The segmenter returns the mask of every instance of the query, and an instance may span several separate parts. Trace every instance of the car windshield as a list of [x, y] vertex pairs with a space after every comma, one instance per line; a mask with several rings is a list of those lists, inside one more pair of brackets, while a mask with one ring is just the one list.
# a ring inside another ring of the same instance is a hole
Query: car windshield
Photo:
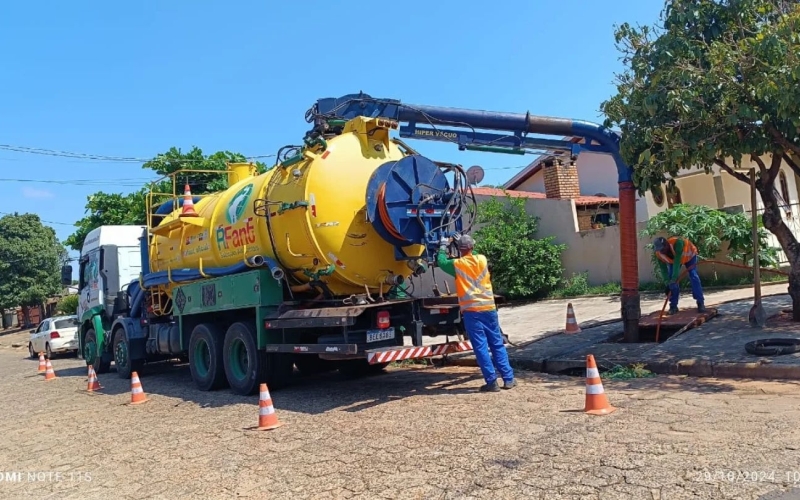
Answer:
[[77, 328], [78, 324], [77, 318], [69, 318], [65, 319], [59, 319], [54, 322], [54, 328], [56, 329]]

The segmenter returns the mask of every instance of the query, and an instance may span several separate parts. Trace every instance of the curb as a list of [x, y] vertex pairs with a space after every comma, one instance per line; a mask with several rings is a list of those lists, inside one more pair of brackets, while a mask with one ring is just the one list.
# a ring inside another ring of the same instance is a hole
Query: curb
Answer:
[[[503, 307], [516, 307], [544, 302], [548, 302], [581, 299], [588, 298], [619, 297], [622, 293], [611, 293], [609, 294], [595, 294], [559, 297], [548, 297], [540, 299], [534, 299], [514, 301], [508, 301], [502, 304], [498, 304], [498, 308]], [[755, 284], [747, 284], [743, 285], [719, 286], [702, 287], [704, 291], [723, 291], [740, 290], [752, 288]], [[778, 280], [780, 281], [762, 282], [762, 287], [774, 285], [788, 284], [788, 280]], [[640, 296], [645, 295], [664, 295], [657, 290], [639, 290]], [[736, 299], [739, 300], [748, 300], [746, 299]]]
[[[762, 358], [753, 362], [733, 362], [727, 361], [713, 362], [709, 360], [692, 358], [671, 362], [642, 362], [648, 370], [659, 375], [680, 375], [704, 378], [800, 380], [800, 361], [796, 364], [775, 364], [770, 360]], [[512, 368], [529, 371], [559, 375], [563, 370], [585, 368], [586, 359], [566, 359], [550, 360], [518, 359], [511, 361]], [[457, 359], [448, 359], [448, 364], [457, 366], [472, 367], [477, 367], [477, 363], [474, 357], [464, 357]], [[625, 364], [633, 364], [637, 361], [630, 361]], [[601, 365], [607, 363], [597, 360]]]

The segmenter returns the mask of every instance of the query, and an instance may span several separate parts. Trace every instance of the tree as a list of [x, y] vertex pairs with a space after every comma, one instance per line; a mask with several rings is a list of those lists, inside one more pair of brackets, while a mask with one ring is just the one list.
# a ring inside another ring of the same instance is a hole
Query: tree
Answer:
[[0, 294], [0, 310], [18, 306], [34, 306], [43, 303], [46, 298], [60, 292], [60, 266], [68, 259], [66, 250], [59, 242], [53, 229], [43, 224], [36, 214], [16, 214], [0, 217]]
[[79, 302], [79, 296], [76, 294], [70, 294], [61, 298], [58, 303], [56, 308], [59, 313], [67, 315], [76, 315]]
[[493, 198], [478, 205], [477, 222], [481, 226], [475, 233], [476, 246], [475, 251], [486, 256], [490, 266], [492, 281], [499, 293], [503, 293], [512, 298], [525, 298], [539, 296], [551, 290], [560, 282], [563, 271], [561, 254], [567, 246], [553, 243], [554, 237], [536, 238], [538, 227], [538, 218], [530, 215], [525, 211], [525, 199], [507, 196], [505, 202]]
[[[86, 208], [87, 215], [76, 223], [77, 229], [64, 243], [74, 250], [80, 250], [87, 233], [103, 225], [143, 225], [147, 223], [146, 210], [148, 195], [151, 191], [162, 195], [153, 197], [152, 202], [156, 204], [166, 201], [173, 191], [172, 181], [163, 177], [183, 169], [210, 171], [219, 171], [220, 174], [209, 172], [188, 174], [185, 179], [178, 175], [176, 189], [177, 194], [182, 194], [182, 183], [188, 182], [194, 195], [200, 195], [224, 190], [227, 186], [227, 177], [221, 173], [226, 171], [228, 162], [243, 162], [247, 161], [243, 155], [226, 151], [217, 152], [209, 156], [204, 156], [200, 148], [194, 147], [187, 153], [182, 153], [180, 149], [174, 147], [142, 165], [143, 169], [151, 170], [163, 178], [139, 190], [129, 194], [97, 192], [88, 197]], [[266, 171], [266, 165], [261, 162], [255, 162], [259, 174]]]
[[79, 252], [82, 247], [84, 240], [89, 232], [102, 225], [142, 225], [146, 223], [146, 189], [141, 190], [125, 195], [118, 193], [109, 194], [101, 191], [89, 196], [86, 206], [86, 211], [88, 215], [76, 222], [77, 230], [65, 240], [64, 244]]
[[[740, 261], [742, 264], [752, 266], [753, 251], [752, 230], [752, 219], [744, 213], [729, 213], [706, 206], [679, 204], [658, 214], [649, 220], [646, 227], [642, 232], [643, 236], [653, 237], [661, 233], [668, 235], [682, 235], [696, 244], [701, 259], [713, 259], [722, 249], [724, 243], [728, 245], [727, 258], [732, 261]], [[767, 232], [759, 224], [759, 259], [761, 267], [777, 267], [777, 250], [769, 245]], [[655, 267], [658, 262], [653, 252], [650, 257]]]
[[667, 174], [673, 177], [681, 170], [695, 166], [710, 172], [719, 168], [738, 180], [749, 184], [749, 176], [742, 171], [744, 161], [755, 165], [757, 172], [756, 186], [764, 205], [763, 225], [775, 235], [790, 263], [789, 291], [793, 300], [795, 320], [800, 320], [800, 244], [782, 218], [775, 183], [783, 161], [799, 175], [797, 156], [800, 152], [800, 3], [787, 1], [771, 0], [667, 0], [659, 26], [634, 28], [625, 22], [615, 30], [617, 48], [622, 52], [626, 70], [617, 76], [617, 94], [602, 104], [607, 127], [618, 126], [621, 130], [621, 156], [634, 170], [634, 179], [640, 194], [665, 182]]

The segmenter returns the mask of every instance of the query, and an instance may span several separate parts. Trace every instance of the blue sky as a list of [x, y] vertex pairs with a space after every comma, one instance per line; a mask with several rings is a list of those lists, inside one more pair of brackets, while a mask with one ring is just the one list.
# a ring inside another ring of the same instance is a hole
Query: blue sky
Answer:
[[[308, 128], [303, 114], [318, 99], [363, 91], [376, 97], [395, 98], [407, 103], [538, 114], [600, 121], [599, 104], [614, 92], [613, 73], [621, 69], [613, 38], [613, 25], [624, 22], [653, 24], [664, 6], [662, 0], [618, 0], [612, 3], [571, 0], [509, 0], [499, 3], [413, 0], [393, 3], [222, 1], [56, 2], [7, 2], [0, 18], [0, 62], [0, 144], [120, 157], [149, 158], [174, 146], [187, 150], [196, 144], [206, 153], [227, 149], [251, 156], [272, 154], [285, 144], [296, 143]], [[72, 231], [70, 225], [83, 216], [86, 197], [97, 190], [129, 192], [149, 178], [139, 163], [82, 160], [0, 150], [0, 179], [34, 180], [38, 182], [0, 181], [0, 212], [33, 212], [52, 224], [63, 241]], [[500, 184], [534, 158], [458, 151], [453, 144], [413, 141], [412, 146], [435, 159], [485, 167], [484, 183]]]

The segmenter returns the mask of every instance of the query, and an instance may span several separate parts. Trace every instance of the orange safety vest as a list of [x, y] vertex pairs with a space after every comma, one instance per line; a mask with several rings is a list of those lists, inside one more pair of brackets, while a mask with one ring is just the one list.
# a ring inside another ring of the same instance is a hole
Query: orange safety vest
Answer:
[[487, 258], [483, 255], [476, 255], [472, 254], [454, 260], [456, 293], [458, 297], [461, 312], [481, 312], [495, 310], [495, 304]]
[[[690, 260], [698, 255], [698, 251], [696, 246], [691, 241], [686, 238], [682, 238], [684, 245], [681, 261], [681, 265], [685, 265]], [[673, 264], [674, 259], [665, 255], [660, 252], [656, 252], [657, 257], [663, 262], [669, 264]], [[679, 237], [672, 237], [667, 239], [668, 243], [674, 254], [674, 244], [678, 241]]]

